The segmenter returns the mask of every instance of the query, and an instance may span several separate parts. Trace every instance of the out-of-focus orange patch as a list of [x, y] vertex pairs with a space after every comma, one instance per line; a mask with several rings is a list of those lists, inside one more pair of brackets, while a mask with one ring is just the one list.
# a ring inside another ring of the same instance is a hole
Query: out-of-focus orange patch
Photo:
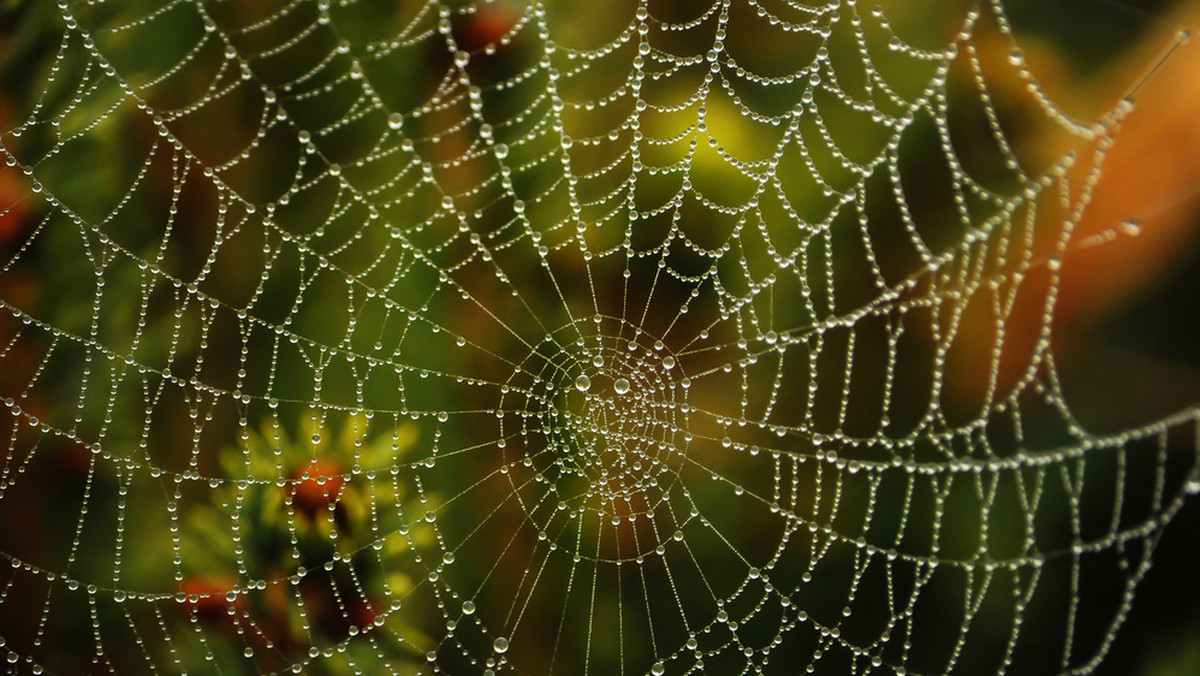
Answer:
[[0, 248], [6, 249], [19, 242], [29, 230], [30, 222], [30, 215], [28, 206], [23, 194], [25, 191], [23, 182], [13, 170], [0, 170]]
[[213, 578], [197, 577], [185, 577], [179, 590], [187, 596], [183, 605], [197, 616], [202, 623], [216, 627], [225, 626], [231, 628], [233, 627], [229, 609], [232, 605], [236, 613], [241, 611], [241, 595], [233, 603], [226, 600], [225, 595], [234, 586], [232, 581]]
[[454, 35], [455, 41], [460, 49], [472, 52], [497, 44], [520, 21], [520, 13], [511, 4], [504, 2], [494, 2], [478, 6], [476, 11], [468, 15], [455, 28]]
[[[1053, 310], [1053, 348], [1057, 359], [1070, 360], [1087, 341], [1094, 327], [1156, 281], [1195, 246], [1195, 225], [1200, 206], [1200, 107], [1200, 44], [1195, 41], [1178, 49], [1136, 95], [1136, 106], [1127, 118], [1103, 164], [1103, 172], [1064, 259]], [[1043, 321], [1047, 288], [1044, 271], [1035, 271], [1024, 283], [1013, 311], [1007, 318], [997, 371], [995, 397], [1004, 398], [1026, 373]], [[981, 36], [978, 41], [981, 65], [998, 106], [1011, 99], [1009, 114], [1046, 119], [1044, 111], [1029, 96], [1019, 78], [1011, 77], [1007, 43], [997, 37]], [[973, 359], [991, 360], [997, 337], [992, 313], [982, 312], [965, 318], [955, 342]], [[1145, 72], [1160, 58], [1167, 46], [1160, 30], [1097, 78], [1107, 81], [1120, 78], [1129, 83], [1133, 73]], [[1067, 150], [1050, 126], [1039, 124], [1017, 140], [1019, 156], [1048, 163]], [[1041, 83], [1056, 93], [1065, 73], [1052, 51], [1023, 42], [1025, 58]], [[969, 395], [973, 402], [982, 394], [973, 381], [966, 391], [958, 391], [964, 379], [951, 378], [948, 383], [952, 396]], [[1166, 24], [1200, 25], [1200, 8], [1192, 7], [1188, 14], [1168, 18]], [[1085, 92], [1067, 107], [1078, 109], [1095, 104]]]
[[[0, 250], [6, 250], [20, 240], [28, 231], [31, 221], [29, 205], [26, 199], [29, 189], [27, 181], [15, 170], [0, 162]], [[5, 99], [0, 99], [0, 130], [10, 129], [11, 116], [9, 105]], [[0, 41], [0, 53], [4, 52], [4, 45]]]
[[364, 630], [369, 630], [373, 628], [376, 617], [380, 614], [375, 608], [380, 606], [378, 601], [372, 602], [367, 599], [360, 596], [356, 596], [348, 603], [347, 612], [349, 621], [352, 625]]
[[[1066, 257], [1056, 320], [1056, 345], [1081, 334], [1151, 284], [1195, 246], [1197, 213], [1200, 209], [1200, 88], [1200, 44], [1195, 40], [1180, 47], [1135, 96], [1136, 106], [1129, 115], [1110, 152], [1092, 201], [1073, 238], [1077, 242], [1111, 230], [1117, 241], [1073, 250]], [[1163, 50], [1161, 35], [1129, 58], [1143, 64], [1152, 63]], [[1200, 23], [1200, 9], [1193, 7], [1188, 14], [1168, 20], [1185, 26]], [[1133, 229], [1122, 225], [1131, 219], [1137, 220], [1137, 236], [1130, 236]]]

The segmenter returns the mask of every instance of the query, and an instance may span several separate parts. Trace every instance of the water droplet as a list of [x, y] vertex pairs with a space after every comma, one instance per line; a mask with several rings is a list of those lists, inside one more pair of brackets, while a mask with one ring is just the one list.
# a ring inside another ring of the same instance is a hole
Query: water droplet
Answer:
[[662, 364], [665, 369], [670, 370], [674, 368], [676, 364], [676, 359], [672, 356], [667, 356], [662, 360]]
[[462, 603], [462, 611], [464, 615], [471, 615], [476, 611], [476, 606], [474, 602], [469, 600]]
[[509, 647], [509, 642], [505, 637], [500, 637], [495, 639], [493, 643], [493, 648], [496, 653], [503, 653], [507, 651]]
[[655, 662], [651, 668], [651, 673], [655, 676], [662, 676], [665, 672], [665, 665], [661, 662]]
[[581, 392], [587, 392], [591, 386], [591, 379], [586, 375], [579, 375], [575, 382], [575, 388]]
[[604, 366], [604, 358], [600, 355], [595, 355], [592, 360], [593, 365], [598, 368]]
[[626, 395], [630, 390], [630, 384], [628, 380], [624, 378], [620, 378], [615, 381], [614, 386], [614, 391], [619, 395]]
[[1124, 234], [1132, 236], [1139, 234], [1141, 230], [1141, 224], [1139, 220], [1135, 218], [1136, 219], [1128, 219], [1121, 224], [1121, 229]]
[[392, 130], [400, 129], [403, 123], [403, 117], [401, 113], [397, 112], [392, 112], [388, 118], [388, 125]]

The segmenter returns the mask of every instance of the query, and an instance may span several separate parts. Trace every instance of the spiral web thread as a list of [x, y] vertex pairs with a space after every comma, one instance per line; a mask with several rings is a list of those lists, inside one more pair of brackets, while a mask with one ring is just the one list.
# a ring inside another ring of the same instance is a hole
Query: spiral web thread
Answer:
[[1064, 113], [1041, 88], [998, 1], [925, 9], [925, 27], [902, 19], [920, 3], [885, 8], [792, 2], [476, 4], [321, 2], [208, 3], [59, 3], [58, 31], [28, 105], [5, 124], [0, 151], [20, 192], [4, 214], [31, 224], [7, 244], [0, 279], [8, 445], [0, 475], [0, 507], [9, 526], [1, 553], [13, 565], [0, 592], [7, 663], [16, 671], [481, 673], [878, 673], [1089, 672], [1102, 660], [1131, 604], [1160, 534], [1195, 486], [1196, 408], [1114, 435], [1091, 434], [1071, 413], [1055, 364], [1051, 326], [1062, 267], [1074, 248], [1136, 235], [1134, 221], [1090, 239], [1073, 236], [1130, 101], [1091, 121]]

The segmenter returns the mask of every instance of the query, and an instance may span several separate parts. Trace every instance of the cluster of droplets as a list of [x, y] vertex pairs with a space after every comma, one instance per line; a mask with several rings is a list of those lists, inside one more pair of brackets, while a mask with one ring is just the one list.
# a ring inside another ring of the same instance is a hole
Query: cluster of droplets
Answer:
[[[678, 481], [678, 470], [687, 462], [688, 418], [687, 390], [679, 383], [684, 376], [662, 341], [599, 334], [560, 346], [550, 335], [552, 357], [535, 354], [515, 368], [498, 408], [500, 449], [512, 490], [538, 528], [541, 539], [552, 539], [572, 521], [594, 519], [614, 528], [641, 519], [654, 519]], [[532, 472], [532, 482], [508, 468]], [[504, 399], [524, 402], [516, 410]], [[637, 551], [621, 555], [631, 559], [645, 552]], [[643, 545], [653, 550], [661, 541]], [[538, 361], [542, 366], [534, 368], [529, 361]], [[560, 333], [573, 334], [574, 326]]]

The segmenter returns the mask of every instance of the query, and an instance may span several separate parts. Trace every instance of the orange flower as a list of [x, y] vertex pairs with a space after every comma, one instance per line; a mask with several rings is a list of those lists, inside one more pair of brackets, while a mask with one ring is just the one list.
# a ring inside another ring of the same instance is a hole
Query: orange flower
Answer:
[[328, 462], [319, 460], [313, 462], [294, 476], [299, 482], [292, 485], [292, 499], [294, 508], [310, 519], [315, 518], [319, 511], [328, 509], [331, 505], [339, 502], [344, 482], [340, 469]]

